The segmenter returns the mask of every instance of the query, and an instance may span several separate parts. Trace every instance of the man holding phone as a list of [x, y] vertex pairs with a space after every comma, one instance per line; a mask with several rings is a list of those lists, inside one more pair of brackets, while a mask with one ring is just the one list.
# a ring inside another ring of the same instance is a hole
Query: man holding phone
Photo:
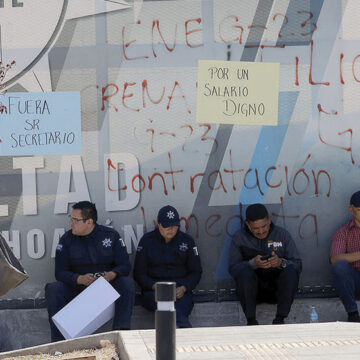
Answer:
[[229, 259], [229, 271], [236, 283], [236, 291], [246, 318], [248, 325], [258, 325], [256, 318], [256, 304], [262, 302], [277, 303], [277, 312], [272, 324], [284, 324], [284, 319], [288, 316], [298, 287], [299, 277], [302, 267], [302, 263], [295, 244], [290, 234], [284, 229], [273, 224], [265, 206], [261, 204], [253, 204], [247, 207], [245, 226], [236, 232], [231, 243]]

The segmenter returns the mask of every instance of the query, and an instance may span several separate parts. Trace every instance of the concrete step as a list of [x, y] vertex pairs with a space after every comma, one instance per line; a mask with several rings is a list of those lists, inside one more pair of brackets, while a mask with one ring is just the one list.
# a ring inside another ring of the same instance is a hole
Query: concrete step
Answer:
[[[263, 325], [247, 327], [241, 326], [182, 329], [177, 329], [174, 349], [176, 360], [239, 360], [260, 359], [317, 360], [358, 360], [360, 351], [360, 340], [358, 335], [360, 328], [360, 323], [334, 322], [310, 324]], [[116, 346], [121, 360], [157, 360], [157, 347], [166, 346], [170, 343], [157, 343], [155, 330], [133, 330], [131, 331], [113, 331], [60, 342], [41, 345], [19, 350], [0, 353], [0, 359], [12, 359], [21, 356], [25, 359], [33, 358], [32, 355], [45, 354], [54, 354], [57, 350], [64, 354], [77, 350], [100, 348], [102, 340], [107, 340]], [[170, 353], [168, 358], [173, 358], [171, 348]]]
[[[48, 343], [50, 342], [50, 332], [46, 309], [14, 309], [10, 310], [0, 310], [0, 351], [8, 351]], [[238, 302], [231, 301], [227, 302], [218, 302], [196, 303], [190, 319], [194, 327], [204, 327], [237, 326], [246, 325], [246, 320]], [[315, 306], [319, 315], [319, 322], [346, 321], [346, 313], [343, 306], [338, 298], [312, 298], [310, 299], [295, 299], [293, 306], [286, 323], [305, 323], [309, 322], [309, 318], [311, 306]], [[154, 314], [146, 310], [140, 306], [135, 306], [132, 319], [132, 329], [154, 329]], [[261, 325], [271, 324], [276, 312], [276, 305], [264, 304], [260, 304], [257, 308], [257, 319]], [[111, 322], [103, 326], [98, 332], [111, 331]]]

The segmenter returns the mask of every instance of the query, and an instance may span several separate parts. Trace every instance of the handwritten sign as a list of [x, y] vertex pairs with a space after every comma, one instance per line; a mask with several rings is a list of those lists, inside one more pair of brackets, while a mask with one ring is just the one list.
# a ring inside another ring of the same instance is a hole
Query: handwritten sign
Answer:
[[81, 154], [81, 113], [80, 92], [50, 92], [48, 93], [12, 93], [0, 94], [0, 156], [32, 155], [45, 154]]
[[202, 123], [236, 124], [243, 125], [277, 125], [278, 113], [279, 71], [280, 67], [278, 63], [262, 63], [218, 61], [200, 60], [198, 64], [197, 114], [196, 121]]

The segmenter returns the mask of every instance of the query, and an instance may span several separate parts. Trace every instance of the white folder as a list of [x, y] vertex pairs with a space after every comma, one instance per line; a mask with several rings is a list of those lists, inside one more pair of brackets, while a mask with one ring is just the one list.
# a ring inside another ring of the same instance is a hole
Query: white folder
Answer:
[[66, 339], [71, 339], [77, 337], [86, 336], [91, 334], [108, 321], [113, 318], [115, 310], [115, 301], [121, 296], [111, 285], [111, 284], [102, 277], [100, 277], [83, 291], [63, 308], [52, 317], [55, 324]]

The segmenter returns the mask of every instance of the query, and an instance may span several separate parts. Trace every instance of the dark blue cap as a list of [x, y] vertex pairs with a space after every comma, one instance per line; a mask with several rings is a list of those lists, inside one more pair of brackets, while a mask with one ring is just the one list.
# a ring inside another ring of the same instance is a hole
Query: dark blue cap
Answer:
[[172, 226], [180, 226], [180, 222], [179, 215], [177, 211], [174, 207], [173, 207], [169, 205], [162, 207], [159, 211], [157, 219], [160, 224], [165, 228]]
[[351, 197], [350, 201], [350, 205], [353, 205], [355, 207], [360, 207], [360, 191], [358, 191], [354, 193]]

